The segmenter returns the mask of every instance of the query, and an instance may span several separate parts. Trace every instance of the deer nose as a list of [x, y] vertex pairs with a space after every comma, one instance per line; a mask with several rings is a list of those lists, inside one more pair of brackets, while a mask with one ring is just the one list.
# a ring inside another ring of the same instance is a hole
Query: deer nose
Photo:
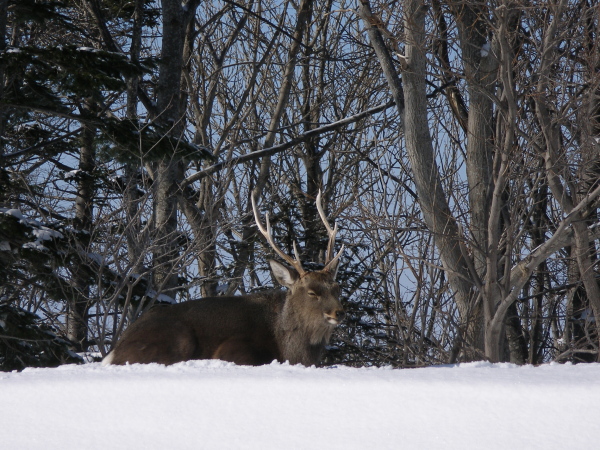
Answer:
[[342, 310], [332, 310], [332, 311], [325, 313], [323, 313], [324, 318], [331, 324], [333, 325], [337, 325], [342, 321], [345, 316], [345, 312]]

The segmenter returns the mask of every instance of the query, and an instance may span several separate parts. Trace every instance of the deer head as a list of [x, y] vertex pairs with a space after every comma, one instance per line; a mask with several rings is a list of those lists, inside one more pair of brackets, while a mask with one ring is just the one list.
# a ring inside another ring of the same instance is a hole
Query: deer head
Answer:
[[[287, 267], [273, 260], [270, 261], [270, 266], [277, 281], [283, 286], [287, 287], [290, 292], [288, 303], [294, 306], [294, 311], [302, 311], [316, 315], [319, 310], [325, 321], [334, 328], [346, 316], [339, 301], [340, 289], [338, 284], [335, 280], [339, 266], [339, 261], [344, 249], [343, 245], [338, 253], [334, 255], [333, 251], [337, 232], [337, 223], [332, 230], [329, 224], [322, 207], [322, 198], [321, 191], [318, 192], [316, 203], [319, 215], [324, 224], [328, 234], [328, 243], [326, 253], [325, 267], [318, 271], [308, 272], [304, 270], [301, 263], [297, 246], [294, 240], [293, 247], [295, 258], [291, 257], [281, 250], [275, 243], [272, 235], [268, 211], [265, 216], [266, 227], [262, 224], [254, 196], [251, 197], [252, 205], [256, 224], [259, 230], [276, 253], [292, 267]], [[295, 304], [298, 302], [306, 303], [302, 307]]]

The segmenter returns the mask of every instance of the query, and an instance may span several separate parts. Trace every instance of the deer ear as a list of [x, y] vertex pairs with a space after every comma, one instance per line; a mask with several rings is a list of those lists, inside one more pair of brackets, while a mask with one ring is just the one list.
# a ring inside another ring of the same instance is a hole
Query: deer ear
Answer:
[[274, 260], [269, 260], [270, 265], [274, 275], [276, 279], [281, 285], [286, 287], [291, 288], [294, 283], [299, 279], [299, 274], [295, 269], [287, 267], [280, 263]]

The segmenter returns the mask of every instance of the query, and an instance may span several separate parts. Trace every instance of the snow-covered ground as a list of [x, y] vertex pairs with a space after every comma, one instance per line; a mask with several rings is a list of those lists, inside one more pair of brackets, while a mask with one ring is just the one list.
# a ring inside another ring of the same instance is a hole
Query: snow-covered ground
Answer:
[[600, 364], [527, 366], [521, 367], [505, 364], [476, 363], [411, 370], [331, 368], [320, 369], [276, 364], [259, 367], [243, 367], [217, 361], [193, 361], [167, 367], [156, 365], [102, 366], [98, 363], [81, 366], [64, 366], [54, 369], [29, 369], [19, 373], [0, 373], [0, 448], [9, 450], [48, 449], [74, 450], [111, 449], [365, 449], [369, 450], [390, 449], [600, 449]]

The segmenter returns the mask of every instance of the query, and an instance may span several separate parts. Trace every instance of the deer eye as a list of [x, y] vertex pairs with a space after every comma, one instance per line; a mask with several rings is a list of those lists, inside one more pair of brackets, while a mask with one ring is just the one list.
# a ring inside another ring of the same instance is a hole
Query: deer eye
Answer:
[[311, 297], [317, 297], [317, 295], [314, 291], [310, 290], [309, 289], [308, 294]]

